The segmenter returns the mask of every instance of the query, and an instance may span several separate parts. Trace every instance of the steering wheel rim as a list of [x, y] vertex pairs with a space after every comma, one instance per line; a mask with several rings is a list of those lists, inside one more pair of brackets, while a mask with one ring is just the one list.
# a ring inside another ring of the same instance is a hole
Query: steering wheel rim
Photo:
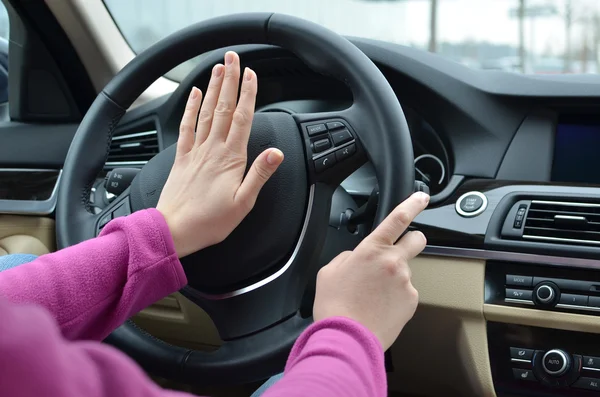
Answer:
[[[161, 187], [170, 169], [169, 158], [174, 155], [174, 146], [166, 149], [149, 162], [128, 190], [100, 215], [90, 213], [88, 198], [91, 185], [104, 165], [114, 129], [129, 106], [153, 81], [184, 61], [211, 50], [242, 44], [264, 44], [278, 46], [290, 51], [315, 71], [344, 80], [354, 95], [354, 104], [347, 110], [333, 113], [297, 114], [290, 116], [265, 115], [264, 120], [288, 131], [297, 130], [295, 141], [283, 142], [271, 130], [262, 138], [288, 145], [294, 154], [302, 146], [304, 181], [306, 199], [300, 234], [292, 252], [276, 266], [270, 268], [268, 276], [226, 293], [208, 292], [186, 287], [182, 292], [210, 314], [226, 343], [214, 353], [202, 353], [165, 344], [146, 334], [129, 322], [113, 333], [109, 339], [133, 357], [146, 369], [159, 375], [196, 383], [243, 383], [262, 379], [281, 371], [290, 348], [298, 335], [311, 321], [297, 315], [298, 302], [309, 275], [317, 273], [315, 262], [322, 248], [333, 189], [368, 158], [374, 166], [379, 184], [379, 204], [374, 225], [379, 224], [391, 210], [414, 191], [414, 176], [412, 144], [405, 116], [394, 92], [383, 75], [367, 56], [346, 39], [319, 25], [291, 16], [267, 13], [250, 13], [216, 18], [193, 25], [160, 41], [135, 58], [113, 78], [95, 100], [79, 127], [65, 161], [57, 206], [57, 241], [60, 249], [94, 237], [98, 231], [98, 222], [104, 213], [124, 204], [132, 204], [133, 210], [152, 206], [159, 197], [147, 198]], [[352, 141], [339, 148], [356, 147], [354, 156], [318, 173], [317, 164], [329, 155], [320, 157], [311, 151], [312, 138], [308, 135], [307, 126], [324, 123], [328, 121], [341, 121], [350, 132]], [[237, 313], [241, 316], [258, 306], [265, 307], [253, 314], [261, 318], [241, 325], [230, 319]], [[180, 86], [172, 96], [186, 96], [190, 87]], [[143, 179], [145, 175], [160, 173], [160, 177]], [[254, 123], [251, 139], [262, 132], [255, 132]], [[249, 164], [253, 156], [249, 147]], [[311, 237], [301, 238], [309, 232]]]

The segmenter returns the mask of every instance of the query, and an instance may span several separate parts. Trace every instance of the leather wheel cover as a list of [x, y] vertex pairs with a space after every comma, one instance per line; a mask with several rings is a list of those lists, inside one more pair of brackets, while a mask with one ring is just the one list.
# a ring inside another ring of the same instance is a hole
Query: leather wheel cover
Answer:
[[[107, 341], [119, 347], [155, 375], [197, 384], [235, 384], [261, 380], [281, 371], [293, 342], [312, 319], [299, 316], [298, 310], [307, 281], [318, 272], [317, 261], [323, 247], [333, 192], [342, 181], [368, 159], [376, 170], [380, 193], [375, 225], [379, 224], [391, 210], [413, 192], [414, 178], [412, 143], [405, 117], [396, 95], [383, 75], [370, 59], [345, 38], [316, 24], [286, 15], [266, 13], [251, 13], [226, 16], [195, 24], [164, 39], [136, 57], [116, 75], [98, 96], [83, 119], [73, 140], [64, 165], [57, 207], [57, 238], [60, 249], [97, 236], [99, 218], [124, 203], [136, 210], [155, 206], [172, 164], [175, 147], [166, 148], [147, 164], [128, 189], [100, 214], [91, 214], [88, 199], [91, 185], [104, 166], [114, 129], [129, 106], [151, 83], [177, 65], [205, 52], [234, 45], [263, 44], [280, 47], [291, 52], [316, 72], [334, 77], [346, 83], [355, 99], [351, 108], [338, 112], [305, 114], [264, 113], [255, 115], [248, 151], [249, 165], [266, 144], [282, 148], [287, 159], [261, 193], [255, 208], [229, 238], [219, 245], [182, 259], [190, 284], [181, 291], [211, 316], [224, 342], [216, 352], [206, 353], [169, 345], [152, 337], [129, 321], [114, 332]], [[314, 138], [309, 135], [307, 126], [340, 121], [350, 133], [351, 141], [323, 153], [313, 154], [311, 147]], [[182, 104], [192, 85], [187, 78], [168, 100], [172, 104]], [[256, 233], [258, 221], [263, 224], [265, 233]], [[170, 106], [173, 121], [181, 115]], [[209, 266], [216, 259], [222, 262], [218, 268]], [[237, 255], [227, 255], [233, 248], [239, 250]], [[203, 271], [196, 263], [204, 262]]]

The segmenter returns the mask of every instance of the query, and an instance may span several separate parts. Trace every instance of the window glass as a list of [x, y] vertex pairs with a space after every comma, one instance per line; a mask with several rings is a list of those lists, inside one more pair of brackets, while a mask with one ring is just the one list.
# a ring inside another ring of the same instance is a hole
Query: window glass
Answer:
[[[543, 74], [566, 73], [598, 73], [600, 62], [600, 0], [175, 0], [104, 0], [116, 23], [135, 52], [140, 52], [158, 40], [190, 24], [217, 16], [243, 12], [276, 12], [290, 14], [319, 23], [341, 34], [382, 40], [410, 46], [437, 53], [474, 68], [522, 73]], [[172, 77], [180, 79], [182, 74], [172, 73]]]

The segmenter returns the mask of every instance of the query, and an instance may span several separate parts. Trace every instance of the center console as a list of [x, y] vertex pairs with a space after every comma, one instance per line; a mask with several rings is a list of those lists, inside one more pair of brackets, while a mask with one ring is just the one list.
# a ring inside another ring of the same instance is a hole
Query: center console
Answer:
[[[542, 115], [532, 123], [522, 124], [536, 127], [514, 137], [519, 149], [509, 149], [498, 175], [507, 179], [481, 180], [465, 180], [452, 194], [445, 205], [428, 210], [417, 218], [417, 227], [427, 234], [429, 243], [426, 254], [485, 259], [484, 311], [502, 314], [487, 318], [487, 341], [494, 388], [497, 396], [600, 396], [600, 154], [600, 117], [556, 116], [551, 123]], [[519, 174], [527, 175], [524, 181], [519, 179]]]

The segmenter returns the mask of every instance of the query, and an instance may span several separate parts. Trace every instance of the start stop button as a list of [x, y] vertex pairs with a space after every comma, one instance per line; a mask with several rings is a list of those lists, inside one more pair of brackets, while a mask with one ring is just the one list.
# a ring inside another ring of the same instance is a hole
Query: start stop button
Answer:
[[474, 191], [463, 194], [457, 201], [456, 204], [456, 209], [457, 213], [464, 217], [473, 217], [478, 215], [482, 213], [487, 207], [488, 202], [487, 198], [483, 193]]

